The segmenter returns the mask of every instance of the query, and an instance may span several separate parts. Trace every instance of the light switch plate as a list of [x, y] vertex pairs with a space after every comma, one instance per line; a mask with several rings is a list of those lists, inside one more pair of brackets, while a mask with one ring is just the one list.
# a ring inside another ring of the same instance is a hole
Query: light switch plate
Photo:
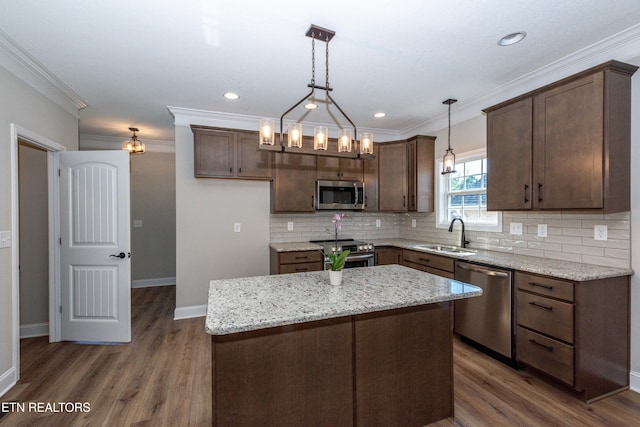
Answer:
[[294, 223], [292, 222], [287, 222], [287, 230], [289, 231], [293, 231], [294, 227]]
[[381, 227], [381, 221], [380, 219], [376, 219], [376, 227], [379, 228]]
[[608, 229], [607, 225], [595, 225], [594, 228], [594, 240], [603, 241], [607, 241], [608, 239]]
[[416, 219], [412, 219], [412, 227], [415, 228], [417, 224], [416, 223]]
[[241, 223], [234, 223], [234, 232], [238, 232], [237, 233], [241, 232]]
[[11, 235], [10, 231], [1, 231], [0, 234], [0, 248], [7, 248], [11, 246]]
[[511, 224], [510, 222], [510, 234], [515, 235], [522, 235], [523, 230], [523, 226], [522, 223], [516, 223], [512, 222]]
[[547, 224], [538, 224], [537, 229], [537, 236], [543, 238], [547, 237]]

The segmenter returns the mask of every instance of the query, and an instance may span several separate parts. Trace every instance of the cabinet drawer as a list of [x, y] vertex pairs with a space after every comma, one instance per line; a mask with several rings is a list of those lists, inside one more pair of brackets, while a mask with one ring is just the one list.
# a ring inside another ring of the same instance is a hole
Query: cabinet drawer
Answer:
[[286, 252], [281, 252], [279, 255], [279, 260], [280, 264], [306, 263], [315, 262], [322, 263], [322, 254], [319, 250], [317, 251], [308, 251]]
[[516, 333], [516, 357], [518, 361], [544, 372], [569, 385], [574, 386], [574, 348], [570, 346], [528, 330], [519, 326]]
[[294, 273], [312, 271], [318, 271], [322, 270], [322, 264], [319, 262], [306, 262], [308, 263], [285, 264], [280, 264], [280, 274]]
[[516, 285], [518, 289], [520, 289], [572, 302], [574, 301], [574, 284], [568, 281], [523, 273], [518, 271], [516, 274]]
[[454, 273], [425, 266], [421, 264], [417, 264], [406, 260], [404, 260], [402, 265], [412, 268], [429, 273], [433, 274], [450, 279], [454, 279]]
[[516, 316], [518, 324], [572, 344], [574, 343], [574, 329], [573, 304], [539, 296], [518, 290], [516, 297]]
[[427, 267], [433, 268], [446, 271], [453, 273], [454, 269], [454, 259], [423, 252], [408, 250], [403, 250], [403, 261], [421, 265]]

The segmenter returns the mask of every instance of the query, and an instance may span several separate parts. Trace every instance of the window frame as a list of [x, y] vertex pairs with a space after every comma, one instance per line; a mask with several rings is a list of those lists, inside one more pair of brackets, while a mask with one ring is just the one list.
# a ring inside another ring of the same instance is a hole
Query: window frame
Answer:
[[[435, 213], [436, 228], [443, 229], [448, 229], [449, 225], [448, 216], [448, 207], [446, 197], [446, 186], [449, 181], [449, 175], [443, 175], [439, 172], [442, 170], [442, 160], [441, 158], [436, 161], [436, 172], [435, 187], [436, 191], [435, 200]], [[497, 223], [494, 225], [465, 222], [465, 229], [473, 231], [502, 232], [502, 212], [497, 210]], [[469, 151], [456, 155], [456, 166], [461, 163], [482, 159], [486, 159], [486, 148]], [[477, 194], [486, 193], [486, 189], [480, 190], [470, 190], [464, 194]]]

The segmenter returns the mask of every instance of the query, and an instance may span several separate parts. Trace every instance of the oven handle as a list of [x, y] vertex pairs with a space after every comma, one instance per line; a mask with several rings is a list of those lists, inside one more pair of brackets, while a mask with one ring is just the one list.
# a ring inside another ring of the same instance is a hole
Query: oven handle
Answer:
[[364, 260], [367, 259], [372, 258], [374, 257], [374, 253], [369, 253], [371, 254], [355, 255], [348, 255], [345, 259], [345, 261]]

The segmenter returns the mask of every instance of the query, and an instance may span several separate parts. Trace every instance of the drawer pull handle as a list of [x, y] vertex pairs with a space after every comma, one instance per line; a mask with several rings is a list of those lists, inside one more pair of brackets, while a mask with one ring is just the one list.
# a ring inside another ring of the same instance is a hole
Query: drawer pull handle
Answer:
[[308, 256], [295, 256], [295, 259], [308, 259]]
[[553, 350], [553, 346], [548, 346], [538, 342], [534, 339], [529, 339], [529, 342], [533, 344], [541, 347], [545, 349], [550, 352], [554, 351]]
[[553, 286], [540, 284], [535, 282], [529, 282], [528, 284], [531, 286], [540, 287], [549, 290], [553, 290]]
[[430, 262], [430, 259], [420, 257], [419, 260], [420, 261], [422, 261], [428, 263]]
[[294, 269], [298, 272], [304, 271], [308, 271], [308, 267], [296, 267], [296, 269]]
[[533, 301], [530, 301], [529, 304], [533, 306], [545, 309], [551, 311], [553, 310], [553, 307], [542, 305], [537, 303]]

